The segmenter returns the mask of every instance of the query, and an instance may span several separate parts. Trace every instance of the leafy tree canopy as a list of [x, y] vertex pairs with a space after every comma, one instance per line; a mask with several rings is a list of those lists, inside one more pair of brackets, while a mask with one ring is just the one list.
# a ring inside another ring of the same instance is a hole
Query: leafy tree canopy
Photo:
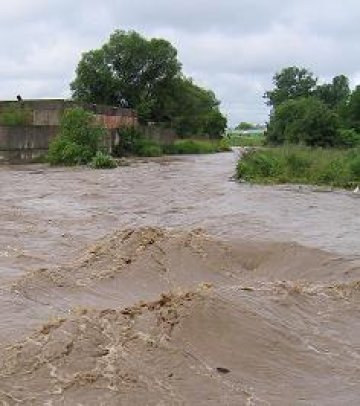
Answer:
[[345, 123], [346, 127], [355, 129], [356, 131], [360, 132], [360, 86], [357, 86], [353, 92], [352, 92], [348, 102], [343, 108], [341, 112]]
[[255, 126], [253, 124], [246, 122], [240, 122], [239, 125], [236, 126], [236, 130], [249, 130], [254, 128]]
[[282, 103], [291, 99], [310, 96], [315, 87], [318, 79], [314, 77], [313, 73], [304, 68], [292, 66], [284, 69], [280, 72], [276, 73], [273, 78], [274, 89], [266, 92], [264, 96], [267, 100], [267, 104], [275, 108]]
[[71, 86], [73, 98], [80, 101], [91, 103], [100, 103], [114, 105], [121, 105], [136, 109], [141, 120], [148, 121], [164, 122], [175, 127], [181, 134], [201, 134], [205, 133], [216, 136], [222, 133], [226, 126], [226, 120], [219, 111], [219, 102], [213, 93], [196, 85], [182, 74], [181, 65], [177, 58], [177, 51], [167, 40], [154, 38], [148, 40], [136, 32], [116, 30], [111, 36], [109, 40], [102, 48], [84, 53], [78, 65], [76, 72], [76, 77]]
[[291, 143], [292, 144], [302, 144], [312, 146], [320, 146], [325, 147], [334, 146], [339, 144], [338, 122], [337, 115], [321, 101], [313, 97], [301, 98], [295, 100], [291, 99], [278, 106], [271, 116], [266, 134], [268, 142], [275, 144]]
[[324, 102], [328, 107], [332, 108], [336, 108], [347, 102], [349, 98], [351, 92], [350, 91], [349, 80], [345, 75], [341, 75], [333, 77], [332, 83], [320, 85], [316, 87], [314, 91], [314, 95]]
[[303, 68], [289, 67], [274, 75], [274, 89], [265, 93], [268, 103], [272, 108], [266, 134], [268, 143], [280, 144], [284, 143], [303, 144], [311, 146], [335, 146], [352, 147], [360, 144], [360, 86], [351, 92], [348, 78], [344, 75], [335, 76], [330, 83], [317, 85], [317, 80], [312, 73]]

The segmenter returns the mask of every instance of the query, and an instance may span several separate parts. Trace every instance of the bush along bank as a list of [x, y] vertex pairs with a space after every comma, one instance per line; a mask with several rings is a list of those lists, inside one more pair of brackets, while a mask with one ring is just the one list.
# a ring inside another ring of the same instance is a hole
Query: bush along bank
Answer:
[[90, 163], [90, 167], [94, 169], [112, 169], [118, 166], [114, 158], [100, 151], [98, 151], [94, 157], [92, 159]]
[[283, 147], [255, 150], [251, 151], [241, 158], [237, 165], [236, 173], [238, 179], [254, 183], [269, 184], [279, 184], [288, 183], [322, 185], [328, 185], [333, 187], [350, 188], [356, 187], [360, 182], [360, 148], [347, 150], [312, 148], [296, 146], [283, 146]]
[[161, 145], [150, 139], [144, 136], [139, 128], [132, 126], [128, 126], [130, 127], [125, 127], [118, 130], [119, 138], [119, 144], [115, 147], [113, 152], [114, 156], [119, 157], [135, 156], [148, 157], [154, 157], [162, 155], [163, 151]]
[[[100, 140], [106, 134], [106, 129], [96, 124], [93, 115], [81, 108], [75, 108], [66, 110], [61, 120], [59, 134], [50, 145], [49, 152], [47, 158], [51, 165], [89, 165], [94, 168], [114, 168], [117, 162], [110, 156], [100, 151]], [[170, 145], [162, 145], [144, 136], [140, 129], [133, 126], [119, 129], [119, 143], [114, 149], [112, 154], [116, 157], [125, 157], [129, 156], [152, 157], [160, 156], [164, 154], [199, 154], [220, 152], [230, 150], [229, 144], [225, 139], [217, 140], [202, 140], [184, 139], [175, 141], [175, 143]]]
[[229, 144], [226, 139], [216, 140], [209, 140], [187, 139], [182, 139], [174, 142], [174, 144], [163, 146], [163, 150], [165, 154], [209, 154], [213, 153], [230, 151], [231, 149]]
[[102, 126], [95, 124], [94, 115], [81, 108], [76, 108], [65, 111], [60, 123], [59, 133], [49, 146], [49, 151], [47, 159], [51, 165], [64, 165], [68, 166], [89, 164], [95, 168], [107, 168], [116, 167], [115, 163], [110, 156], [100, 152], [100, 140], [105, 134], [106, 130]]
[[173, 155], [174, 154], [204, 154], [229, 151], [231, 150], [229, 143], [226, 139], [213, 140], [185, 139], [176, 140], [173, 144], [166, 145], [162, 145], [144, 136], [141, 132], [141, 130], [135, 127], [128, 127], [119, 130], [119, 136], [120, 140], [119, 144], [114, 151], [114, 155], [118, 157], [131, 156], [153, 157], [165, 154]]

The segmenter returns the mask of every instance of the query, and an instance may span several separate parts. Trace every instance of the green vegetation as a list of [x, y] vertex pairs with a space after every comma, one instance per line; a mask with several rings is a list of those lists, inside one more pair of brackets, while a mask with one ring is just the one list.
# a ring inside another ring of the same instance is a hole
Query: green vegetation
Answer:
[[131, 156], [153, 157], [165, 154], [202, 154], [220, 152], [229, 151], [230, 147], [227, 139], [216, 140], [192, 139], [182, 139], [176, 140], [173, 144], [165, 145], [161, 145], [154, 141], [144, 136], [139, 128], [133, 127], [127, 127], [119, 130], [119, 134], [120, 142], [113, 154], [118, 157]]
[[237, 130], [243, 131], [250, 130], [256, 127], [252, 124], [247, 122], [241, 122], [234, 128]]
[[48, 158], [49, 162], [54, 165], [76, 165], [87, 164], [91, 161], [98, 151], [100, 138], [104, 135], [106, 129], [94, 123], [94, 115], [80, 108], [66, 110], [61, 120], [59, 134], [50, 145], [49, 149]]
[[160, 156], [163, 154], [163, 150], [161, 146], [161, 145], [150, 139], [143, 138], [143, 139], [138, 140], [135, 144], [135, 153], [137, 156], [144, 157], [153, 157]]
[[117, 167], [116, 161], [110, 156], [100, 151], [97, 151], [96, 155], [93, 157], [90, 163], [90, 166], [95, 169], [112, 169], [116, 167]]
[[143, 135], [140, 129], [136, 127], [131, 126], [129, 127], [125, 127], [118, 130], [119, 134], [120, 141], [118, 146], [114, 149], [114, 155], [118, 157], [131, 156], [135, 156], [150, 157], [159, 156], [163, 154], [162, 148], [159, 144]]
[[261, 135], [245, 135], [231, 134], [226, 137], [230, 146], [237, 147], [235, 146], [242, 147], [260, 147], [264, 145], [265, 143], [265, 136]]
[[274, 89], [265, 93], [268, 105], [272, 107], [270, 118], [265, 135], [265, 142], [271, 148], [254, 150], [245, 155], [237, 164], [237, 177], [247, 181], [261, 183], [288, 183], [326, 185], [347, 188], [360, 184], [360, 86], [351, 93], [348, 78], [343, 75], [335, 76], [331, 82], [319, 85], [317, 80], [312, 73], [303, 68], [289, 67], [276, 74], [274, 78]]
[[116, 146], [113, 153], [116, 157], [121, 157], [135, 155], [135, 151], [136, 149], [135, 145], [143, 136], [139, 129], [133, 126], [129, 126], [118, 129], [119, 141], [119, 145]]
[[338, 123], [338, 119], [335, 112], [329, 109], [322, 101], [312, 97], [307, 98], [291, 99], [280, 104], [276, 109], [270, 120], [267, 131], [267, 142], [270, 144], [280, 145], [284, 143], [297, 144], [326, 147], [340, 146], [340, 141]]
[[101, 48], [84, 53], [77, 67], [75, 81], [71, 84], [72, 94], [74, 99], [82, 102], [115, 105], [121, 105], [135, 109], [138, 113], [141, 122], [158, 122], [175, 129], [180, 136], [198, 136], [207, 135], [213, 138], [219, 138], [226, 127], [226, 118], [221, 114], [218, 101], [214, 93], [195, 84], [182, 73], [181, 65], [177, 58], [177, 50], [166, 40], [157, 38], [147, 39], [132, 30], [128, 32], [117, 30], [111, 35], [109, 40]]
[[352, 187], [360, 183], [360, 149], [354, 149], [345, 150], [313, 148], [294, 146], [284, 146], [284, 147], [255, 150], [248, 153], [238, 162], [237, 169], [237, 178], [256, 183], [289, 183], [304, 184], [327, 185], [347, 188]]
[[292, 67], [287, 67], [273, 76], [274, 89], [266, 92], [264, 96], [267, 100], [268, 105], [275, 109], [281, 104], [289, 100], [311, 96], [317, 82], [317, 78], [314, 77], [313, 73], [304, 68]]
[[0, 125], [9, 126], [21, 126], [30, 125], [32, 120], [32, 116], [31, 111], [15, 104], [14, 106], [10, 106], [2, 110], [0, 114]]
[[267, 99], [267, 104], [273, 107], [266, 133], [266, 140], [269, 145], [281, 145], [285, 143], [325, 147], [339, 147], [352, 148], [360, 145], [360, 86], [351, 92], [348, 78], [343, 75], [335, 76], [330, 83], [318, 84], [318, 79], [305, 68], [289, 67], [275, 74], [273, 79], [274, 89], [265, 93], [264, 97]]
[[165, 146], [163, 147], [165, 154], [206, 154], [220, 152], [225, 152], [230, 150], [230, 147], [226, 139], [218, 140], [205, 140], [185, 139], [180, 140], [176, 140], [174, 144]]
[[358, 133], [360, 133], [360, 86], [357, 86], [350, 96], [346, 104], [343, 104], [340, 109], [339, 113], [344, 122], [344, 127], [354, 129]]

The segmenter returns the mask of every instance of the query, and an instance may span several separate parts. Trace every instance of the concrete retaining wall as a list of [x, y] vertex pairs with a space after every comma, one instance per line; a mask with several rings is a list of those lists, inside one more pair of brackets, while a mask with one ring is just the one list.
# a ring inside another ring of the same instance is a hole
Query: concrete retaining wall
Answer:
[[37, 126], [15, 127], [0, 126], [0, 163], [14, 163], [29, 162], [46, 153], [50, 142], [56, 135], [57, 131], [57, 127], [51, 126]]
[[29, 125], [42, 126], [58, 126], [62, 115], [65, 110], [76, 107], [81, 107], [95, 114], [96, 120], [107, 128], [110, 129], [118, 128], [122, 126], [137, 125], [138, 121], [136, 112], [131, 109], [103, 105], [78, 103], [70, 100], [56, 99], [37, 100], [25, 100], [20, 102], [16, 101], [0, 101], [0, 114], [5, 111], [16, 109], [23, 110], [30, 113], [30, 120]]
[[[44, 155], [48, 152], [49, 146], [52, 140], [56, 137], [59, 127], [55, 126], [21, 126], [14, 127], [0, 126], [0, 163], [26, 163], [31, 162]], [[116, 130], [108, 130], [107, 134], [102, 139], [100, 142], [100, 148], [108, 153], [112, 153], [113, 149], [119, 142], [119, 137]]]
[[[36, 125], [38, 126], [18, 126], [14, 127], [6, 126], [0, 126], [0, 163], [26, 163], [31, 162], [37, 158], [47, 153], [50, 143], [55, 137], [60, 127], [54, 126]], [[155, 126], [144, 126], [140, 129], [145, 136], [161, 144], [170, 144], [174, 142], [176, 138], [176, 134], [173, 130]], [[119, 135], [116, 129], [108, 128], [107, 134], [101, 141], [101, 149], [111, 154], [113, 150], [119, 143], [120, 141]]]
[[107, 134], [102, 141], [102, 148], [111, 153], [114, 147], [119, 141], [116, 129], [125, 126], [132, 126], [138, 124], [137, 114], [134, 110], [117, 107], [93, 104], [80, 104], [70, 100], [56, 99], [41, 99], [37, 100], [9, 101], [0, 101], [0, 113], [15, 110], [23, 110], [30, 117], [27, 121], [27, 126], [0, 126], [0, 162], [8, 162], [13, 163], [30, 162], [37, 157], [46, 153], [51, 141], [56, 135], [58, 131], [61, 118], [65, 110], [76, 107], [81, 107], [93, 113], [97, 122], [103, 125], [107, 130]]

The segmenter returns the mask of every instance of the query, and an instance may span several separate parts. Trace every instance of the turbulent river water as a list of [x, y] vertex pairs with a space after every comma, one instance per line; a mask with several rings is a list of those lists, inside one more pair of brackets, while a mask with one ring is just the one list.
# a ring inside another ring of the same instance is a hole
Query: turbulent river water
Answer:
[[0, 405], [339, 405], [359, 405], [360, 398], [360, 197], [354, 193], [297, 186], [259, 186], [237, 183], [232, 178], [237, 157], [234, 152], [214, 155], [129, 161], [129, 165], [112, 170], [68, 169], [39, 166], [1, 167], [0, 175]]

